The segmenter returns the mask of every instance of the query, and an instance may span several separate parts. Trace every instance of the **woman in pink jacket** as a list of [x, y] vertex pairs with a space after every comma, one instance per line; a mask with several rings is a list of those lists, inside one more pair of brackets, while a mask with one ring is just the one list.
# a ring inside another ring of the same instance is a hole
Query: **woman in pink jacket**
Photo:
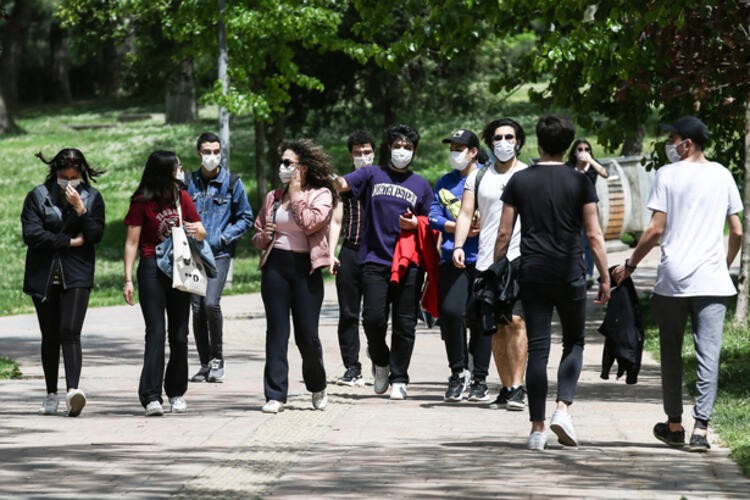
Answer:
[[336, 199], [331, 177], [333, 172], [329, 157], [320, 146], [307, 139], [281, 144], [280, 149], [282, 163], [279, 168], [279, 178], [286, 188], [273, 191], [268, 194], [255, 222], [254, 244], [263, 251], [261, 289], [267, 321], [266, 344], [266, 362], [264, 372], [264, 390], [266, 402], [261, 411], [268, 413], [277, 413], [284, 410], [288, 391], [288, 362], [287, 349], [290, 332], [289, 314], [291, 310], [295, 341], [301, 353], [303, 378], [307, 389], [312, 393], [312, 406], [321, 411], [327, 406], [326, 379], [318, 327], [324, 292], [321, 270], [331, 264], [327, 237], [329, 225]]

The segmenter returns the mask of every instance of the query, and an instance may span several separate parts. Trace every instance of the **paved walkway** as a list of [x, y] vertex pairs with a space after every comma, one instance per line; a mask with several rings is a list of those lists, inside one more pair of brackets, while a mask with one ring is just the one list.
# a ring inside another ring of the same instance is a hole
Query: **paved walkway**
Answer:
[[[441, 400], [449, 374], [439, 330], [419, 327], [412, 365], [408, 400], [397, 403], [373, 394], [371, 386], [350, 389], [329, 384], [331, 400], [326, 412], [313, 411], [301, 379], [300, 359], [295, 347], [290, 345], [290, 406], [276, 417], [261, 413], [265, 324], [260, 297], [256, 294], [225, 298], [225, 350], [228, 366], [225, 384], [191, 384], [188, 391], [189, 413], [145, 419], [136, 394], [143, 349], [143, 322], [139, 309], [125, 306], [90, 309], [84, 329], [84, 366], [81, 385], [90, 401], [79, 418], [57, 417], [35, 415], [44, 393], [35, 316], [0, 317], [0, 352], [18, 360], [25, 378], [0, 382], [0, 496], [101, 498], [110, 497], [250, 498], [254, 497], [503, 498], [579, 497], [600, 498], [748, 498], [750, 486], [714, 435], [710, 454], [692, 454], [664, 447], [650, 435], [653, 424], [662, 419], [658, 365], [646, 354], [637, 386], [599, 378], [602, 340], [595, 330], [601, 320], [601, 309], [590, 303], [588, 343], [573, 416], [581, 444], [579, 449], [563, 449], [553, 438], [543, 454], [524, 449], [529, 427], [527, 412], [490, 411], [485, 404], [447, 404]], [[337, 345], [335, 292], [328, 284], [321, 329], [329, 380], [343, 372]], [[552, 395], [560, 345], [556, 334], [549, 369]], [[638, 270], [647, 287], [658, 254]], [[490, 382], [494, 398], [498, 380], [493, 367]], [[198, 362], [191, 346], [191, 375]], [[625, 254], [613, 254], [610, 263], [622, 262]]]

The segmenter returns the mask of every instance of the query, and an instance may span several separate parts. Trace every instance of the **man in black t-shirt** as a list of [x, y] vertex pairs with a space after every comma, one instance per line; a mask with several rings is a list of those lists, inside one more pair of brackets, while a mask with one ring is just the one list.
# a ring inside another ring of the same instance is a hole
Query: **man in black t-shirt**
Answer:
[[585, 229], [601, 279], [596, 303], [605, 304], [609, 298], [609, 277], [603, 237], [598, 221], [596, 204], [598, 200], [592, 183], [565, 165], [561, 159], [574, 138], [575, 128], [567, 118], [550, 115], [540, 118], [536, 129], [541, 160], [529, 168], [514, 175], [507, 184], [501, 198], [504, 203], [502, 217], [495, 250], [495, 260], [505, 257], [516, 216], [521, 218], [521, 300], [526, 316], [528, 344], [528, 360], [526, 376], [530, 416], [532, 426], [528, 441], [529, 449], [543, 450], [546, 445], [545, 420], [545, 403], [547, 392], [547, 364], [550, 348], [552, 310], [556, 308], [562, 327], [563, 352], [558, 372], [557, 406], [549, 426], [563, 445], [574, 446], [578, 444], [568, 409], [572, 403], [582, 364], [585, 324], [586, 281], [580, 234]]

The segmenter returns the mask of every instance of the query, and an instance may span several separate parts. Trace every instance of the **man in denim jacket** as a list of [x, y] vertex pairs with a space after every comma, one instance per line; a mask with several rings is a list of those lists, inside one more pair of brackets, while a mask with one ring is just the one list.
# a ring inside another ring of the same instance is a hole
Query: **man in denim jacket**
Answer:
[[187, 179], [187, 191], [191, 196], [207, 232], [207, 238], [216, 260], [217, 277], [208, 279], [206, 297], [192, 295], [193, 331], [201, 365], [200, 370], [192, 377], [191, 382], [221, 382], [224, 376], [225, 364], [222, 350], [223, 318], [220, 303], [236, 241], [253, 227], [253, 215], [242, 181], [221, 165], [221, 143], [219, 137], [212, 133], [202, 133], [198, 139], [197, 144], [198, 155], [202, 166]]

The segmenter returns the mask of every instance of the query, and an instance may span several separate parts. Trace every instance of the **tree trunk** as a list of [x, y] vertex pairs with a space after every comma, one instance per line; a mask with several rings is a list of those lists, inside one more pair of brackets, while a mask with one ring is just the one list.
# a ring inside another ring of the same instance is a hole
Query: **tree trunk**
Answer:
[[[217, 6], [219, 14], [218, 29], [218, 47], [219, 51], [218, 64], [218, 78], [221, 83], [223, 92], [226, 94], [229, 90], [228, 65], [228, 52], [226, 40], [224, 20], [225, 4], [225, 0], [217, 0]], [[219, 107], [219, 133], [222, 145], [222, 150], [224, 157], [223, 165], [230, 171], [230, 115], [228, 111], [225, 107]]]
[[267, 157], [268, 165], [272, 166], [277, 166], [280, 164], [281, 158], [278, 148], [285, 137], [285, 115], [282, 113], [275, 113], [272, 117], [272, 125], [270, 129], [270, 133], [267, 137], [268, 146], [267, 153]]
[[254, 120], [255, 142], [255, 155], [257, 192], [258, 200], [263, 203], [267, 192], [266, 175], [266, 156], [264, 153], [267, 147], [266, 132], [266, 123], [256, 117]]
[[0, 64], [2, 68], [2, 77], [0, 83], [6, 106], [12, 108], [17, 104], [19, 84], [19, 69], [32, 11], [34, 6], [34, 0], [15, 0], [6, 28], [2, 49], [2, 58], [0, 58]]
[[641, 156], [643, 149], [643, 143], [645, 136], [645, 126], [641, 125], [632, 134], [625, 137], [620, 156]]
[[68, 102], [72, 100], [72, 95], [69, 76], [70, 58], [68, 46], [67, 32], [61, 26], [58, 20], [54, 20], [50, 27], [49, 39], [52, 67], [51, 77], [55, 91], [53, 97], [54, 101], [59, 101]]
[[746, 98], [745, 149], [744, 181], [743, 198], [743, 236], [741, 252], [741, 264], [738, 282], [738, 294], [734, 320], [734, 326], [743, 327], [747, 325], [748, 299], [748, 294], [750, 290], [750, 91]]
[[1, 89], [0, 90], [0, 135], [11, 131], [15, 129], [15, 125], [6, 107], [5, 103]]
[[167, 85], [166, 102], [166, 122], [171, 124], [188, 123], [197, 122], [198, 118], [196, 96], [192, 58], [186, 57], [180, 61], [174, 71], [168, 79]]

